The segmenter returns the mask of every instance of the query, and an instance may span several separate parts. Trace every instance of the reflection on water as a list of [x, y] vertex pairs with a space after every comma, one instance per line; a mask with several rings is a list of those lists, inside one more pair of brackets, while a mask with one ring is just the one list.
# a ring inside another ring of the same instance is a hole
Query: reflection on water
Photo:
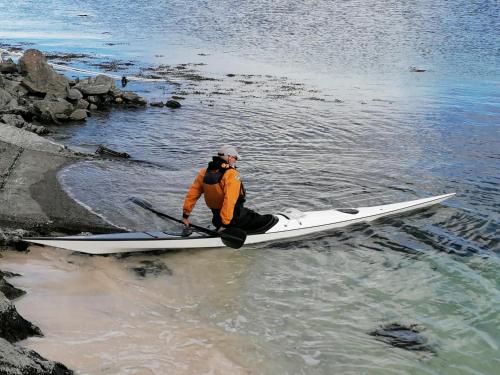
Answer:
[[[71, 196], [116, 224], [132, 229], [177, 228], [126, 202], [131, 195], [149, 199], [157, 208], [180, 217], [183, 194], [198, 171], [221, 143], [237, 143], [244, 159], [238, 164], [248, 191], [248, 205], [262, 212], [275, 212], [291, 206], [305, 210], [382, 204], [455, 191], [458, 196], [433, 209], [293, 242], [248, 247], [241, 251], [223, 250], [142, 255], [126, 258], [78, 256], [55, 250], [35, 248], [29, 255], [9, 254], [1, 263], [25, 276], [15, 281], [31, 291], [18, 304], [22, 312], [45, 330], [46, 338], [28, 340], [28, 345], [85, 373], [213, 373], [348, 374], [370, 373], [493, 374], [498, 367], [499, 328], [498, 255], [500, 248], [500, 146], [498, 72], [498, 3], [489, 1], [422, 1], [417, 4], [397, 1], [252, 1], [158, 2], [116, 0], [112, 2], [15, 2], [0, 14], [0, 36], [8, 43], [32, 42], [44, 51], [85, 52], [95, 57], [74, 63], [88, 67], [97, 60], [132, 60], [135, 64], [123, 73], [136, 76], [147, 65], [195, 63], [188, 68], [216, 80], [183, 82], [179, 85], [131, 82], [127, 87], [152, 99], [165, 99], [174, 93], [186, 97], [180, 110], [153, 108], [96, 113], [83, 125], [58, 126], [58, 134], [68, 145], [92, 152], [99, 143], [132, 154], [132, 160], [76, 163], [58, 175]], [[391, 348], [366, 334], [378, 326], [394, 322], [420, 325], [437, 354], [427, 355]], [[129, 270], [143, 259], [164, 261], [174, 274], [139, 279]], [[201, 224], [208, 223], [209, 213], [199, 204], [192, 218]], [[409, 72], [412, 65], [427, 71], [422, 73]]]

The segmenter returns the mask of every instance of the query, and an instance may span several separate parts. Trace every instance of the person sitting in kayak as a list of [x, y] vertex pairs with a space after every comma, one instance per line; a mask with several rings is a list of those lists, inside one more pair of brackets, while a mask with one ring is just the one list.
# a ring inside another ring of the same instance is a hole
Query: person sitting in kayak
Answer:
[[240, 174], [236, 168], [236, 162], [241, 159], [235, 146], [225, 145], [220, 148], [217, 155], [208, 163], [208, 167], [200, 170], [185, 197], [183, 208], [183, 222], [187, 228], [190, 224], [189, 217], [199, 197], [203, 194], [206, 203], [213, 213], [212, 223], [218, 231], [228, 227], [241, 229], [248, 233], [263, 233], [270, 228], [277, 222], [277, 218], [272, 215], [261, 215], [243, 206], [247, 195], [240, 179]]

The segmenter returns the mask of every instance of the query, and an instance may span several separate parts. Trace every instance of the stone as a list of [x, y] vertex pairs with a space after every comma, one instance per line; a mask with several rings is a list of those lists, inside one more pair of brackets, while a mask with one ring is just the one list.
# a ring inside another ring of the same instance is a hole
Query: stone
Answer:
[[90, 104], [89, 109], [92, 110], [96, 110], [98, 109], [97, 105], [93, 104]]
[[137, 94], [136, 93], [127, 91], [128, 92], [123, 92], [122, 97], [127, 103], [129, 103], [142, 106], [147, 104], [147, 101], [143, 98], [141, 97]]
[[162, 102], [161, 101], [157, 102], [152, 102], [151, 101], [150, 106], [155, 107], [163, 107], [166, 105]]
[[122, 104], [124, 101], [122, 98], [118, 97], [116, 98], [115, 99], [115, 103], [120, 104]]
[[83, 99], [79, 99], [76, 104], [75, 107], [75, 109], [86, 109], [88, 108], [90, 103], [87, 100]]
[[0, 73], [17, 73], [18, 71], [18, 67], [16, 63], [11, 59], [6, 60], [8, 61], [4, 61], [0, 62]]
[[5, 108], [11, 101], [13, 99], [11, 94], [2, 88], [0, 88], [0, 109]]
[[70, 120], [75, 121], [82, 121], [86, 119], [87, 117], [87, 111], [84, 109], [75, 109], [77, 110], [73, 111], [69, 117]]
[[62, 120], [63, 121], [68, 119], [70, 114], [74, 111], [73, 105], [64, 99], [59, 98], [57, 99], [45, 99], [34, 102], [34, 106], [39, 113], [39, 118], [45, 121], [52, 119]]
[[10, 114], [5, 114], [0, 117], [3, 122], [9, 125], [18, 127], [19, 128], [23, 128], [26, 123], [24, 119], [20, 115]]
[[180, 108], [181, 106], [181, 105], [178, 101], [172, 100], [168, 100], [165, 105], [169, 108]]
[[35, 352], [35, 351], [18, 346], [13, 345], [7, 341], [0, 338], [0, 374], [13, 375], [72, 375], [73, 371], [70, 370], [65, 366], [63, 364], [45, 359]]
[[15, 342], [34, 335], [38, 336], [42, 336], [40, 329], [22, 317], [17, 311], [14, 305], [4, 297], [3, 292], [0, 295], [0, 337], [10, 342]]
[[402, 325], [398, 323], [393, 323], [381, 327], [375, 331], [368, 333], [372, 336], [376, 337], [377, 340], [384, 342], [392, 346], [408, 350], [421, 351], [434, 351], [431, 347], [427, 345], [428, 340], [423, 336], [421, 334], [417, 326], [413, 324], [408, 326]]
[[99, 103], [99, 101], [100, 101], [98, 96], [92, 95], [93, 96], [88, 96], [87, 98], [88, 102], [95, 104]]
[[79, 100], [83, 98], [83, 94], [77, 89], [73, 88], [68, 91], [67, 98], [71, 100]]
[[73, 87], [79, 90], [85, 95], [100, 95], [108, 93], [114, 86], [115, 88], [115, 83], [114, 79], [104, 75], [97, 75], [96, 77], [92, 77], [81, 80]]
[[49, 92], [55, 93], [58, 97], [65, 98], [69, 89], [69, 81], [65, 76], [57, 74], [48, 63], [42, 52], [34, 49], [28, 49], [20, 59], [19, 62], [21, 73], [25, 75], [21, 83], [32, 93], [37, 94], [45, 94]]
[[130, 158], [130, 156], [128, 153], [124, 152], [120, 152], [110, 149], [105, 146], [101, 144], [102, 145], [99, 145], [95, 152], [95, 154], [111, 156], [116, 157], [126, 158]]
[[135, 272], [138, 277], [144, 278], [148, 276], [154, 276], [156, 277], [164, 275], [169, 276], [173, 275], [172, 271], [164, 262], [159, 261], [142, 260], [139, 266], [133, 267], [130, 269]]

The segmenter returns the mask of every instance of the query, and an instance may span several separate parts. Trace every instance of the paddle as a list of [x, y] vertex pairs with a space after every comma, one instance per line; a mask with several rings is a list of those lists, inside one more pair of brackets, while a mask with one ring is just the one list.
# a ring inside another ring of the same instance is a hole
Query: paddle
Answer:
[[[237, 249], [241, 247], [244, 243], [246, 239], [246, 232], [240, 229], [236, 228], [227, 228], [219, 232], [214, 231], [194, 224], [190, 224], [190, 228], [191, 227], [199, 232], [201, 232], [215, 236], [220, 237], [222, 241], [226, 246]], [[158, 216], [164, 218], [183, 224], [182, 220], [176, 218], [154, 209], [152, 205], [148, 202], [140, 198], [133, 197], [128, 199], [133, 203], [149, 211], [154, 213]]]

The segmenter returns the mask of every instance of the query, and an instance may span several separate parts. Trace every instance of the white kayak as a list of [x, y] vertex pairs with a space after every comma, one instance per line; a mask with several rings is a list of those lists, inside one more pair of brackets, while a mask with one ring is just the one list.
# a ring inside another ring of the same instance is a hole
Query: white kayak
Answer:
[[[244, 245], [271, 241], [289, 239], [342, 227], [358, 223], [371, 221], [388, 216], [428, 207], [437, 204], [454, 195], [454, 193], [398, 203], [377, 206], [346, 209], [334, 209], [319, 211], [302, 212], [295, 209], [291, 209], [275, 215], [278, 219], [277, 223], [264, 233], [248, 235]], [[144, 232], [122, 233], [78, 236], [24, 238], [23, 241], [91, 254], [103, 254], [158, 250], [167, 249], [210, 248], [225, 247], [220, 237], [194, 233], [188, 237], [183, 237], [179, 234], [175, 234], [159, 231]]]

